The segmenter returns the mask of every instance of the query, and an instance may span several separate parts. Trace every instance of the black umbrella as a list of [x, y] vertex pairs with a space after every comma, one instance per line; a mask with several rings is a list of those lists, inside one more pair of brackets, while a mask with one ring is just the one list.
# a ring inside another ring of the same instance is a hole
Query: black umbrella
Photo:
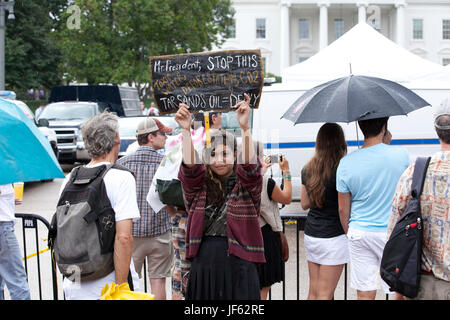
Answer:
[[346, 77], [341, 78], [330, 81], [315, 87], [307, 91], [295, 101], [282, 117], [291, 121], [295, 124], [300, 123], [327, 122], [348, 122], [400, 115], [405, 115], [410, 112], [430, 104], [409, 89], [395, 82], [380, 78], [365, 76], [350, 75]]

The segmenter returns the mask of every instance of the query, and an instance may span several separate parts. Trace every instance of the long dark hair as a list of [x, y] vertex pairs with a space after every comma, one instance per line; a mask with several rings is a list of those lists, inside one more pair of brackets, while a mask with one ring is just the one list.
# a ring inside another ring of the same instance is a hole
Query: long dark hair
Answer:
[[323, 207], [325, 200], [325, 189], [327, 180], [330, 179], [333, 172], [337, 167], [341, 158], [347, 154], [347, 147], [343, 130], [337, 123], [325, 123], [319, 130], [316, 140], [315, 153], [306, 165], [307, 177], [307, 189], [311, 205], [319, 208]]
[[212, 152], [214, 152], [217, 147], [223, 145], [229, 148], [233, 151], [235, 160], [232, 174], [235, 174], [236, 167], [237, 145], [236, 137], [232, 134], [223, 129], [218, 129], [220, 130], [215, 130], [211, 137], [211, 141], [210, 145], [204, 148], [203, 153], [203, 162], [206, 168], [206, 182], [205, 182], [207, 190], [206, 201], [206, 205], [221, 205], [225, 201], [226, 197], [226, 187], [223, 182], [221, 177], [216, 174], [211, 170], [210, 165], [211, 161], [210, 160]]

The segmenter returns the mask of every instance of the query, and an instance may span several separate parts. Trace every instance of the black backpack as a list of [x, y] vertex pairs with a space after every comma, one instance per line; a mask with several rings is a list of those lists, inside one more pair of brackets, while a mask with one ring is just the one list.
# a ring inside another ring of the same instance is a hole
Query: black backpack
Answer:
[[82, 281], [98, 279], [105, 276], [114, 270], [113, 250], [116, 230], [115, 219], [115, 213], [106, 192], [103, 178], [110, 168], [115, 168], [130, 171], [122, 166], [109, 164], [91, 168], [83, 166], [76, 167], [72, 172], [70, 178], [60, 196], [56, 212], [53, 216], [49, 232], [49, 245], [53, 250], [55, 260], [61, 273], [72, 281]]
[[406, 207], [404, 212], [398, 220], [385, 246], [382, 257], [380, 269], [381, 278], [390, 286], [390, 290], [400, 293], [406, 297], [413, 298], [417, 296], [420, 283], [422, 247], [423, 227], [421, 212], [420, 199], [430, 158], [420, 157], [416, 159], [411, 188], [411, 196]]

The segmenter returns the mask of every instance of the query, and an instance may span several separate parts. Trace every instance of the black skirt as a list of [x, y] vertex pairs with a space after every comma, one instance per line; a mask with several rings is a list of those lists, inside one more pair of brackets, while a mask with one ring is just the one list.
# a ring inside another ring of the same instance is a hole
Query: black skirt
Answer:
[[284, 263], [282, 260], [282, 250], [281, 241], [279, 233], [273, 231], [269, 224], [265, 224], [261, 229], [262, 234], [264, 243], [264, 251], [266, 263], [257, 266], [260, 284], [260, 288], [269, 287], [275, 283], [284, 280]]
[[255, 263], [243, 260], [233, 255], [228, 255], [227, 252], [228, 247], [227, 238], [223, 237], [214, 237], [208, 236], [203, 238], [198, 254], [192, 261], [186, 292], [186, 300], [260, 300], [260, 290], [257, 270]]

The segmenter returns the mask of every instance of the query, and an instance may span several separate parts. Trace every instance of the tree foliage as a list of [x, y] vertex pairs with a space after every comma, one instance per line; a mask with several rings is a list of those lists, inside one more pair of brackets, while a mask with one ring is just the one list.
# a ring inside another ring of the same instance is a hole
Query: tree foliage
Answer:
[[[183, 0], [76, 0], [72, 2], [81, 9], [80, 29], [61, 28], [58, 33], [58, 45], [64, 56], [63, 66], [68, 80], [74, 80], [91, 84], [108, 83], [119, 84], [123, 83], [136, 84], [142, 96], [148, 92], [150, 79], [149, 62], [150, 56], [210, 50], [215, 45], [220, 45], [222, 40], [226, 35], [234, 14], [230, 0], [203, 0], [199, 1]], [[62, 13], [62, 21], [69, 19], [70, 13]]]
[[15, 19], [6, 21], [5, 58], [5, 76], [7, 87], [12, 89], [49, 88], [61, 82], [61, 74], [57, 68], [62, 58], [60, 51], [57, 47], [53, 37], [55, 28], [55, 20], [48, 14], [52, 12], [57, 13], [68, 2], [64, 0], [16, 0], [14, 7]]

